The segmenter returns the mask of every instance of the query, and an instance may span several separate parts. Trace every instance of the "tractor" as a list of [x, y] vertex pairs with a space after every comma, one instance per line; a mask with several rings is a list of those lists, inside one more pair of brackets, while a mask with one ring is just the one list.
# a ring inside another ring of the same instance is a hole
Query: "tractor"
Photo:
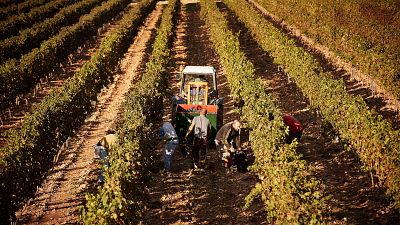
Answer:
[[180, 90], [178, 94], [173, 97], [173, 113], [172, 111], [176, 131], [180, 140], [183, 140], [188, 129], [194, 117], [199, 115], [200, 109], [206, 109], [207, 113], [206, 117], [210, 120], [212, 128], [209, 138], [209, 144], [212, 144], [216, 134], [223, 122], [223, 99], [218, 96], [216, 72], [213, 66], [186, 66], [180, 74]]

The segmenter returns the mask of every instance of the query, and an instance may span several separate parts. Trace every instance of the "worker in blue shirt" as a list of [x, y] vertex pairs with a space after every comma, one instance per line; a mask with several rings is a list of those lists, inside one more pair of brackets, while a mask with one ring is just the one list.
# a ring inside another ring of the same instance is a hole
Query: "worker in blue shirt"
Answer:
[[165, 148], [163, 156], [164, 164], [164, 169], [169, 172], [172, 168], [174, 151], [179, 146], [179, 142], [177, 134], [175, 130], [170, 122], [164, 122], [161, 128], [160, 129], [160, 137], [166, 140]]

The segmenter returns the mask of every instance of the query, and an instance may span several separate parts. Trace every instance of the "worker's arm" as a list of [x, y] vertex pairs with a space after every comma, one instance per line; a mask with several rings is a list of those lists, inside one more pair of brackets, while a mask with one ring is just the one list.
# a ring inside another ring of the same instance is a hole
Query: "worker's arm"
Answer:
[[240, 131], [239, 129], [238, 134], [235, 139], [235, 144], [236, 146], [235, 145], [236, 149], [240, 149], [241, 148], [240, 137]]
[[231, 132], [232, 127], [231, 129], [230, 127], [223, 137], [222, 141], [224, 145], [227, 149], [230, 149], [232, 147], [228, 140], [229, 136]]
[[99, 141], [102, 146], [105, 147], [106, 145], [106, 138], [104, 137]]
[[190, 127], [189, 127], [187, 132], [185, 136], [186, 138], [188, 136], [195, 126], [196, 124], [194, 118]]
[[207, 133], [206, 140], [208, 143], [208, 139], [211, 133], [211, 123], [209, 123], [207, 127]]

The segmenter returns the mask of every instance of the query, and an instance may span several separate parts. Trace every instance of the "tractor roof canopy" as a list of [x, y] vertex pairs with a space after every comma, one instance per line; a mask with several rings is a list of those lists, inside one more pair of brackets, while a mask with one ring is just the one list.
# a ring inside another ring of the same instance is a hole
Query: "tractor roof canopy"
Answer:
[[182, 73], [187, 74], [205, 74], [211, 75], [215, 74], [216, 71], [215, 71], [214, 67], [210, 66], [186, 66], [182, 72]]
[[193, 81], [206, 81], [208, 84], [209, 89], [209, 93], [214, 93], [212, 94], [218, 96], [216, 78], [216, 70], [211, 66], [187, 66], [182, 70], [181, 82], [180, 93], [184, 92], [184, 89], [187, 83]]

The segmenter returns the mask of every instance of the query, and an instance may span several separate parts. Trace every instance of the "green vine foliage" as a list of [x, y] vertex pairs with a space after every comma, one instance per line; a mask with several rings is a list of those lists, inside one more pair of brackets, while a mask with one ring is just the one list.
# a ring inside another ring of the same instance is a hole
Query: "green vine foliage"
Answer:
[[46, 4], [33, 9], [29, 12], [20, 14], [16, 14], [8, 18], [4, 21], [0, 21], [0, 40], [11, 36], [17, 34], [20, 30], [25, 28], [31, 25], [35, 22], [44, 20], [44, 19], [52, 16], [57, 13], [61, 9], [80, 0], [56, 0], [46, 3]]
[[246, 122], [247, 126], [251, 130], [250, 137], [256, 160], [253, 170], [257, 172], [262, 181], [256, 185], [246, 199], [246, 206], [249, 206], [254, 198], [261, 197], [264, 202], [267, 213], [267, 219], [278, 224], [322, 224], [322, 210], [324, 199], [319, 190], [319, 182], [309, 175], [308, 167], [296, 150], [297, 142], [287, 146], [284, 141], [286, 129], [281, 119], [281, 112], [275, 100], [265, 92], [265, 88], [260, 79], [254, 75], [255, 68], [240, 49], [238, 38], [230, 32], [225, 18], [219, 11], [214, 1], [208, 0], [201, 0], [201, 13], [210, 28], [213, 45], [227, 74], [228, 82], [235, 100], [244, 100], [245, 104], [242, 110], [241, 119]]
[[8, 133], [6, 146], [0, 150], [2, 156], [0, 160], [0, 191], [4, 194], [0, 195], [0, 222], [6, 224], [10, 217], [15, 211], [20, 203], [24, 201], [35, 192], [34, 187], [40, 184], [45, 174], [52, 165], [53, 158], [62, 144], [83, 122], [92, 109], [92, 101], [97, 100], [97, 95], [105, 85], [109, 83], [121, 59], [128, 48], [132, 39], [148, 14], [155, 6], [155, 0], [142, 0], [122, 17], [123, 25], [107, 37], [101, 44], [97, 52], [74, 76], [67, 80], [64, 86], [45, 97], [37, 107], [34, 113], [25, 116], [21, 129], [13, 129]]
[[267, 21], [246, 1], [241, 1], [225, 0], [226, 4], [236, 13], [239, 18], [251, 32], [253, 36], [260, 46], [274, 58], [274, 63], [281, 66], [285, 71], [296, 83], [305, 96], [307, 96], [312, 106], [320, 110], [327, 121], [331, 123], [345, 141], [351, 144], [358, 154], [360, 158], [369, 169], [373, 173], [377, 175], [381, 183], [385, 184], [388, 188], [388, 194], [393, 197], [396, 207], [400, 208], [400, 167], [399, 163], [400, 153], [400, 138], [399, 131], [392, 128], [391, 124], [378, 115], [373, 111], [369, 109], [361, 97], [348, 94], [342, 80], [333, 80], [331, 74], [324, 72], [322, 67], [318, 64], [314, 58], [301, 47], [297, 47], [293, 41]]
[[74, 51], [82, 44], [97, 32], [97, 28], [101, 26], [112, 17], [123, 10], [131, 1], [129, 0], [110, 0], [95, 8], [88, 14], [81, 17], [78, 22], [73, 25], [67, 27], [63, 27], [58, 34], [41, 43], [40, 47], [34, 49], [30, 52], [22, 56], [20, 60], [11, 59], [0, 67], [0, 83], [5, 84], [0, 86], [0, 110], [4, 110], [5, 107], [13, 102], [18, 95], [24, 93], [34, 87], [42, 78], [55, 69], [59, 68], [59, 64], [67, 59], [68, 55]]
[[48, 39], [52, 36], [58, 33], [58, 32], [62, 27], [70, 25], [78, 21], [81, 16], [89, 12], [96, 6], [100, 4], [106, 0], [88, 0], [86, 1], [80, 1], [62, 9], [53, 17], [49, 18], [42, 22], [35, 23], [32, 27], [19, 31], [19, 34], [8, 38], [4, 40], [0, 41], [0, 63], [3, 64], [7, 60], [13, 58], [18, 59], [21, 55], [29, 52], [34, 48], [39, 47], [41, 42]]
[[154, 148], [157, 140], [157, 135], [154, 131], [163, 114], [163, 108], [159, 106], [162, 105], [166, 95], [166, 90], [168, 82], [168, 76], [166, 69], [169, 62], [171, 42], [179, 0], [171, 0], [163, 13], [160, 26], [157, 30], [157, 34], [150, 59], [146, 66], [146, 71], [142, 78], [129, 92], [125, 99], [123, 113], [123, 119], [118, 129], [118, 134], [120, 142], [118, 146], [110, 151], [110, 160], [111, 164], [106, 174], [105, 184], [99, 188], [97, 194], [86, 194], [87, 204], [81, 208], [81, 221], [85, 224], [139, 224], [142, 218], [143, 206], [144, 186], [143, 182], [147, 175], [148, 171], [146, 167], [149, 163], [149, 157], [145, 157], [145, 150]]
[[20, 14], [25, 13], [29, 11], [34, 8], [38, 7], [52, 0], [28, 0], [19, 3], [15, 3], [9, 4], [6, 6], [0, 8], [0, 20], [5, 20], [9, 17], [15, 14]]

